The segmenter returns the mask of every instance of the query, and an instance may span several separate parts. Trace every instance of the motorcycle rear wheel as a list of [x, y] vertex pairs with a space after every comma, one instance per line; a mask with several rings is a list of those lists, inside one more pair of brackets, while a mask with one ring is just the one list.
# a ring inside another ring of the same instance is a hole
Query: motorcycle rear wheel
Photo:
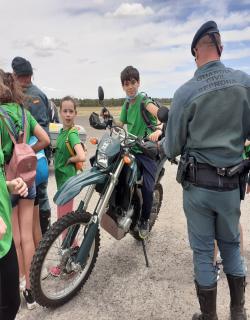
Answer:
[[[54, 308], [64, 304], [79, 292], [89, 277], [95, 265], [98, 254], [100, 243], [100, 232], [98, 228], [90, 250], [88, 258], [84, 266], [79, 266], [75, 270], [72, 263], [77, 253], [86, 233], [86, 227], [91, 218], [91, 214], [84, 212], [71, 212], [66, 215], [53, 224], [51, 228], [46, 233], [40, 242], [32, 261], [30, 274], [31, 288], [35, 301], [42, 306]], [[71, 246], [62, 249], [62, 242], [70, 227], [79, 226]], [[55, 273], [55, 268], [57, 271], [57, 276]]]

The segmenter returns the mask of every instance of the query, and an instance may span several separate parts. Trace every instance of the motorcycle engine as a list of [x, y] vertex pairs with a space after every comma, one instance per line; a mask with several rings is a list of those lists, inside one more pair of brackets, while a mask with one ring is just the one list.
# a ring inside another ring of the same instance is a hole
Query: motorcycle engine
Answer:
[[119, 215], [117, 218], [117, 222], [119, 227], [121, 228], [126, 232], [128, 232], [131, 224], [132, 223], [132, 219], [131, 218], [133, 214], [134, 210], [133, 206], [128, 210], [124, 212], [123, 210], [123, 215]]

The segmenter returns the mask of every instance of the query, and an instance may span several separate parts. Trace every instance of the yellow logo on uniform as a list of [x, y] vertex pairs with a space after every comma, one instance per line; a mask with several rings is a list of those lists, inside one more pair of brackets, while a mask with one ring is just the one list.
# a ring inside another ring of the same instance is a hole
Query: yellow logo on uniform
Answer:
[[33, 104], [39, 104], [40, 102], [41, 101], [37, 98], [33, 100]]

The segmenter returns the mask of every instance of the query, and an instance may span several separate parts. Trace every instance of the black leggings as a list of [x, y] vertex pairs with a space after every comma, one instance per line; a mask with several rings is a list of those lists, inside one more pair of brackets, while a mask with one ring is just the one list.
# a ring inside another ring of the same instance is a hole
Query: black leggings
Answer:
[[20, 303], [19, 282], [19, 274], [17, 257], [14, 243], [13, 241], [11, 247], [9, 251], [4, 257], [0, 259], [0, 320], [14, 320], [19, 308]]

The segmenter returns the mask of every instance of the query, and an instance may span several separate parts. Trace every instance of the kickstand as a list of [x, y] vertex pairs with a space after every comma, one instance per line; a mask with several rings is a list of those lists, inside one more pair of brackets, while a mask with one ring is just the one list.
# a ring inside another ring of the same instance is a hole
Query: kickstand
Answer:
[[141, 241], [142, 243], [143, 251], [145, 259], [146, 265], [146, 267], [149, 267], [149, 263], [146, 250], [145, 240], [143, 238]]

